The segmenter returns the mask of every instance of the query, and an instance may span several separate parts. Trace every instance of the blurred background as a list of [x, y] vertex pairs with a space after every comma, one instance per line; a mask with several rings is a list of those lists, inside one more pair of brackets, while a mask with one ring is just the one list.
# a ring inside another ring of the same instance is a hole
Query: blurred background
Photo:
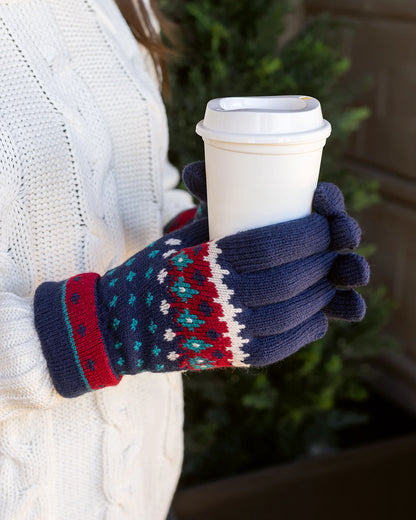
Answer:
[[416, 343], [415, 339], [416, 247], [416, 105], [413, 96], [416, 83], [416, 3], [412, 0], [200, 0], [160, 0], [161, 7], [176, 24], [183, 47], [170, 66], [171, 90], [168, 113], [171, 136], [171, 160], [178, 168], [203, 157], [202, 141], [194, 132], [195, 123], [202, 118], [208, 99], [225, 96], [299, 94], [319, 98], [325, 116], [334, 128], [324, 150], [321, 178], [338, 184], [344, 192], [348, 210], [360, 221], [364, 234], [360, 252], [366, 256], [373, 270], [370, 286], [362, 291], [368, 305], [367, 318], [359, 324], [333, 322], [326, 337], [277, 365], [263, 370], [213, 372], [185, 376], [185, 463], [175, 505], [178, 520], [214, 518], [274, 518], [290, 514], [292, 518], [351, 518], [404, 519], [416, 518], [412, 485], [416, 456]]
[[386, 393], [414, 412], [416, 405], [415, 385], [416, 381], [416, 345], [414, 325], [416, 314], [416, 203], [416, 104], [413, 98], [416, 82], [416, 3], [411, 0], [348, 0], [343, 2], [336, 0], [307, 0], [298, 5], [298, 19], [323, 13], [346, 17], [353, 27], [353, 31], [344, 31], [341, 35], [343, 53], [351, 60], [350, 76], [357, 78], [370, 75], [372, 85], [360, 97], [359, 102], [368, 107], [371, 115], [354, 135], [345, 153], [346, 162], [360, 180], [374, 179], [378, 183], [381, 202], [359, 217], [364, 228], [366, 240], [377, 245], [372, 262], [373, 285], [383, 284], [388, 288], [388, 293], [398, 304], [389, 328], [404, 347], [404, 356], [388, 356], [379, 380], [374, 382]]

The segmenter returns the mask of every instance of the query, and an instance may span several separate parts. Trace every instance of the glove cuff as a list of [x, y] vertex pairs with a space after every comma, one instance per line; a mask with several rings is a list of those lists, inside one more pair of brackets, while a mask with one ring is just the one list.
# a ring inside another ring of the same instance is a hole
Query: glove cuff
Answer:
[[164, 233], [166, 234], [180, 229], [190, 222], [196, 216], [198, 207], [194, 207], [180, 213], [166, 224], [164, 228]]
[[57, 392], [65, 397], [75, 397], [89, 391], [119, 384], [121, 377], [112, 369], [98, 322], [95, 286], [99, 275], [95, 273], [85, 273], [71, 278], [62, 282], [47, 282], [40, 285], [36, 291], [34, 300], [35, 324], [52, 379]]

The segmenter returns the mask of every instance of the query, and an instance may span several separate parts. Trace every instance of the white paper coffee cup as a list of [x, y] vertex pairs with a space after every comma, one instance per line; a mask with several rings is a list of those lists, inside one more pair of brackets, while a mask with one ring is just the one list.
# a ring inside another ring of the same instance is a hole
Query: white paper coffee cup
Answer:
[[237, 97], [213, 99], [207, 105], [204, 120], [197, 124], [196, 131], [204, 140], [207, 181], [208, 213], [210, 238], [215, 239], [244, 230], [303, 217], [311, 213], [313, 196], [318, 180], [322, 151], [332, 126], [322, 117], [321, 105], [317, 99], [306, 96], [265, 96], [261, 97]]

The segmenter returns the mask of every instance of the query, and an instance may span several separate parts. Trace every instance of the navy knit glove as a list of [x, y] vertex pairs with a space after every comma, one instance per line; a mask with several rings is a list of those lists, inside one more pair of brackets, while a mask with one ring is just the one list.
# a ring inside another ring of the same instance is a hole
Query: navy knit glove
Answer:
[[37, 289], [35, 297], [35, 323], [55, 387], [64, 396], [73, 397], [89, 390], [116, 384], [124, 374], [134, 374], [144, 371], [160, 372], [194, 370], [232, 366], [263, 366], [280, 360], [326, 334], [328, 316], [354, 321], [364, 318], [365, 305], [361, 297], [351, 287], [366, 284], [368, 280], [368, 264], [358, 255], [336, 253], [355, 248], [359, 243], [360, 231], [357, 223], [345, 213], [342, 195], [333, 184], [320, 184], [316, 192], [313, 213], [305, 218], [240, 233], [215, 241], [198, 243], [199, 237], [206, 232], [206, 219], [200, 219], [158, 240], [103, 276], [92, 273], [80, 274], [65, 281], [44, 283]]
[[[199, 205], [184, 211], [175, 216], [165, 227], [164, 231], [167, 233], [172, 232], [179, 229], [195, 220], [207, 217], [207, 206], [206, 183], [205, 161], [197, 161], [186, 165], [182, 173], [182, 176], [184, 183], [191, 195], [192, 195], [199, 200]], [[208, 236], [203, 240], [200, 242], [208, 240]]]
[[206, 178], [205, 161], [196, 161], [185, 166], [182, 173], [182, 179], [188, 190], [199, 202], [199, 212], [205, 216], [207, 216], [207, 193]]
[[[354, 287], [367, 284], [369, 277], [369, 267], [366, 261], [361, 257], [345, 255], [338, 257], [330, 280], [341, 287], [346, 286]], [[319, 183], [318, 188], [315, 193], [313, 205], [315, 211], [327, 217], [331, 223], [336, 218], [333, 232], [337, 233], [336, 227], [338, 223], [350, 218], [345, 213], [345, 207], [342, 194], [338, 188], [328, 183]], [[197, 220], [198, 216], [207, 217], [207, 191], [205, 161], [196, 161], [185, 166], [182, 175], [183, 181], [188, 190], [199, 202], [198, 210], [193, 218]], [[351, 309], [359, 308], [365, 310], [365, 305], [360, 296], [355, 292], [338, 292], [336, 297], [324, 311], [328, 318], [350, 319], [345, 317], [348, 306], [352, 305]], [[360, 238], [360, 231], [358, 225], [350, 220], [350, 225], [356, 228], [354, 234], [358, 245]], [[342, 271], [342, 267], [346, 269], [348, 280], [344, 277], [337, 281], [337, 274], [338, 270]], [[358, 271], [354, 272], [350, 270], [351, 262], [356, 262]], [[342, 249], [341, 243], [332, 246], [332, 248]], [[347, 249], [357, 247], [352, 243], [345, 246]], [[283, 276], [281, 280], [283, 286], [286, 282]]]

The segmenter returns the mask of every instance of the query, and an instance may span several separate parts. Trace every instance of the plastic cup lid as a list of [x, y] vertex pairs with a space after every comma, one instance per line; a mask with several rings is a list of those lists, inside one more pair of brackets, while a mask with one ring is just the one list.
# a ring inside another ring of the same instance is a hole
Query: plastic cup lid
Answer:
[[229, 97], [213, 99], [207, 103], [204, 119], [197, 124], [196, 133], [204, 138], [218, 141], [259, 144], [282, 143], [301, 143], [314, 141], [327, 138], [331, 132], [331, 126], [329, 122], [323, 119], [320, 102], [316, 99], [308, 96], [292, 95], [290, 96]]

